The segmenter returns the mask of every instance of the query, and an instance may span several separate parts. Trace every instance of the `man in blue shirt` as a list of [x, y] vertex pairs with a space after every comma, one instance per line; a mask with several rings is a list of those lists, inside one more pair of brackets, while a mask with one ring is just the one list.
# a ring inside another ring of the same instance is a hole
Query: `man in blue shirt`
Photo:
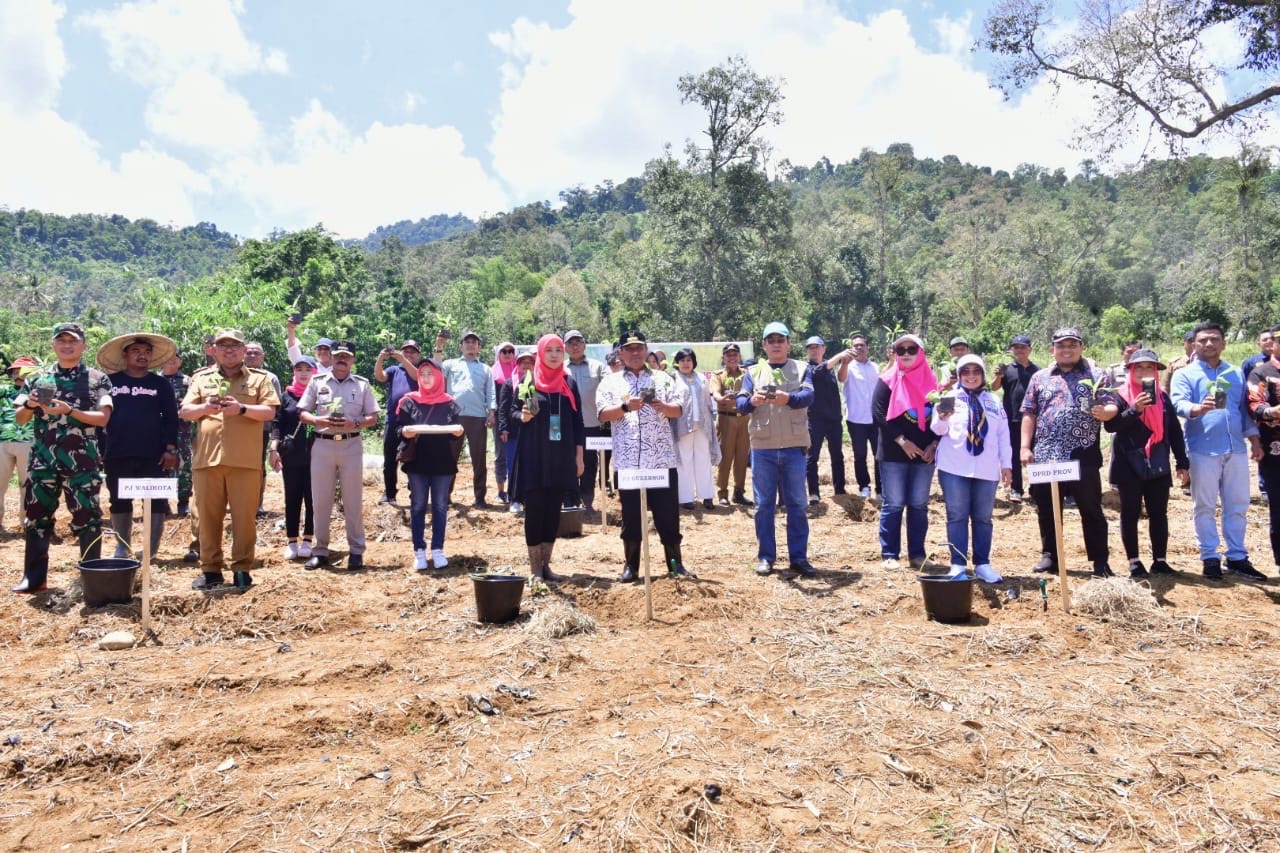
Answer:
[[[415, 340], [405, 340], [399, 350], [389, 346], [380, 351], [375, 362], [374, 379], [387, 385], [385, 429], [383, 440], [383, 454], [384, 496], [378, 503], [395, 504], [397, 489], [397, 469], [396, 454], [400, 439], [396, 413], [401, 398], [407, 393], [417, 391], [417, 365], [421, 359], [420, 348]], [[393, 358], [397, 363], [384, 368], [383, 363], [387, 357]]]
[[[1250, 580], [1266, 578], [1251, 565], [1245, 545], [1246, 516], [1250, 497], [1249, 454], [1255, 461], [1263, 458], [1259, 432], [1249, 412], [1246, 382], [1239, 370], [1220, 359], [1225, 342], [1224, 329], [1217, 323], [1200, 323], [1193, 330], [1197, 358], [1175, 374], [1171, 382], [1171, 398], [1180, 417], [1186, 418], [1186, 442], [1189, 455], [1195, 530], [1205, 577], [1217, 580], [1223, 576], [1218, 550], [1220, 541], [1214, 517], [1220, 500], [1222, 507], [1222, 536], [1226, 541], [1227, 571]], [[1222, 392], [1226, 404], [1219, 406], [1216, 392]]]
[[[490, 368], [479, 360], [481, 340], [477, 333], [469, 331], [462, 336], [461, 343], [462, 357], [443, 361], [442, 370], [445, 377], [447, 390], [460, 410], [460, 420], [465, 435], [454, 440], [455, 453], [459, 458], [465, 441], [468, 448], [473, 470], [474, 506], [479, 509], [487, 509], [487, 429], [493, 425], [496, 411], [496, 391]], [[441, 359], [446, 338], [441, 334], [437, 338], [435, 352], [437, 362]]]

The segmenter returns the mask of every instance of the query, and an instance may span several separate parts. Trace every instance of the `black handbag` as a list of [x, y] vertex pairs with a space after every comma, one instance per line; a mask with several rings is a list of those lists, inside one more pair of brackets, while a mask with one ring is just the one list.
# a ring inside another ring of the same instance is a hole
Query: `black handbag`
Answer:
[[1168, 447], [1157, 447], [1150, 458], [1146, 455], [1145, 448], [1138, 448], [1125, 451], [1127, 460], [1130, 467], [1139, 479], [1146, 481], [1153, 480], [1171, 475]]
[[396, 453], [396, 462], [403, 464], [414, 461], [416, 452], [416, 440], [413, 438], [402, 438], [398, 445]]
[[296, 449], [296, 441], [297, 435], [303, 424], [300, 420], [292, 433], [281, 438], [277, 445], [277, 451], [282, 456], [287, 456], [293, 453]]

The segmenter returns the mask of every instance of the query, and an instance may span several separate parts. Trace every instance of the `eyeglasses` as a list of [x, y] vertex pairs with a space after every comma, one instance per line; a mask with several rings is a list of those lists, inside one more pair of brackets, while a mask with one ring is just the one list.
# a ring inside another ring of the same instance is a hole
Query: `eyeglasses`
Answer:
[[245, 344], [237, 342], [230, 342], [226, 343], [221, 342], [217, 343], [215, 347], [226, 350], [236, 350], [244, 348]]
[[918, 345], [912, 344], [896, 346], [894, 349], [895, 354], [899, 356], [915, 355], [919, 353], [920, 349]]
[[500, 354], [514, 354], [515, 350], [510, 348], [500, 349]]

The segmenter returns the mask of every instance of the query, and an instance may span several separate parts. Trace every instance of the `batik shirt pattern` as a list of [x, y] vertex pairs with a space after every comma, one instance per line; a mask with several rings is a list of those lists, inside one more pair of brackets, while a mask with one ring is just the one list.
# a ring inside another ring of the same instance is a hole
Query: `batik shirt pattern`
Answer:
[[[622, 419], [612, 422], [613, 470], [632, 469], [665, 469], [677, 467], [678, 460], [670, 420], [650, 406], [646, 405], [637, 411], [627, 412]], [[666, 373], [645, 369], [635, 373], [624, 369], [605, 378], [599, 385], [596, 398], [597, 412], [622, 405], [628, 397], [639, 397], [645, 388], [654, 387], [657, 401], [686, 408], [690, 403], [690, 393]]]
[[[1065, 374], [1056, 365], [1039, 370], [1031, 379], [1023, 401], [1022, 412], [1036, 416], [1033, 450], [1035, 463], [1077, 460], [1100, 468], [1102, 458], [1099, 442], [1101, 423], [1082, 407], [1092, 395], [1097, 405], [1115, 402], [1114, 392], [1107, 388], [1107, 373], [1083, 360]], [[1084, 380], [1093, 380], [1100, 391], [1095, 394]]]

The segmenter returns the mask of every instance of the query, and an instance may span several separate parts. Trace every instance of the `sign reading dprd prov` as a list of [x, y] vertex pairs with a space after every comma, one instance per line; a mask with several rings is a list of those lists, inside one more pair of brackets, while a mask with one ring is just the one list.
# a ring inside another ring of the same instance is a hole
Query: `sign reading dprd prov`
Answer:
[[1071, 482], [1080, 480], [1080, 460], [1075, 460], [1030, 464], [1026, 466], [1027, 477], [1030, 484], [1042, 484], [1056, 482]]

